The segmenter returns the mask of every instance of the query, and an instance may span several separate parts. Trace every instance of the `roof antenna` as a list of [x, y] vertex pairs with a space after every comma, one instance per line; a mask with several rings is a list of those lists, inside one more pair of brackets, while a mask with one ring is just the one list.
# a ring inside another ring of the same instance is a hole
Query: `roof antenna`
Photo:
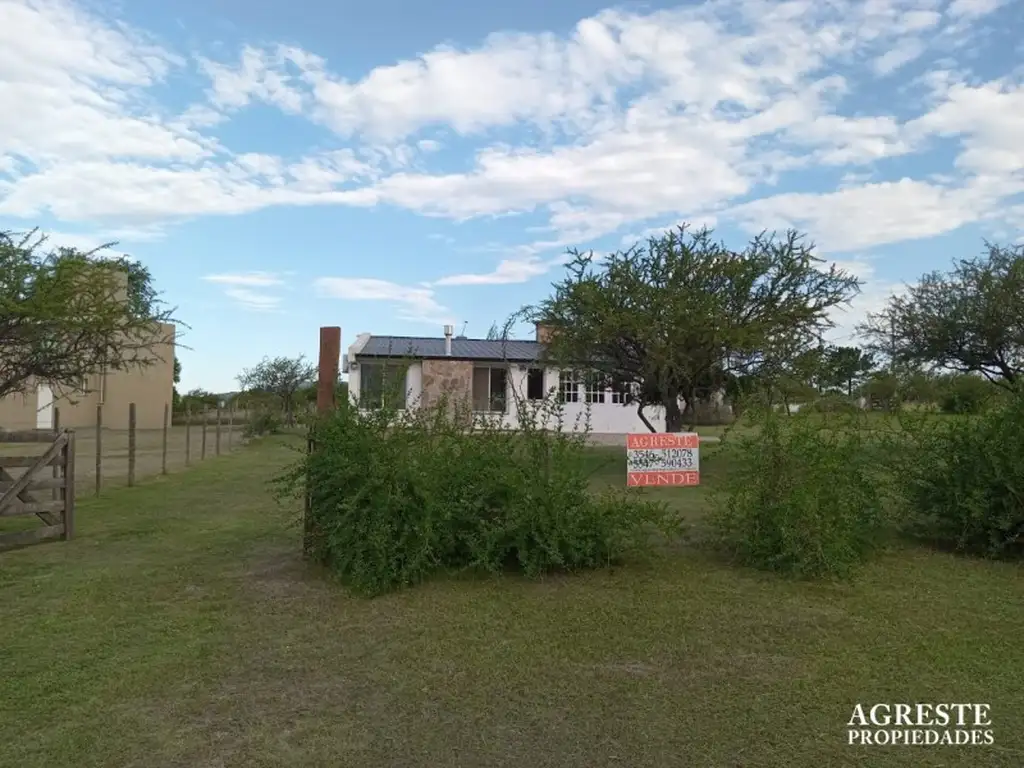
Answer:
[[461, 332], [460, 333], [456, 338], [465, 339], [466, 337], [465, 333], [468, 325], [468, 321], [464, 321], [463, 327]]

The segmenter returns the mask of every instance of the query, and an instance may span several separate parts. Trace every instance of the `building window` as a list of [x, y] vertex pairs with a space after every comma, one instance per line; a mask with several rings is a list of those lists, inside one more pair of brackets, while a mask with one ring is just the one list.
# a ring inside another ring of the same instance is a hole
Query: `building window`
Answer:
[[627, 404], [633, 402], [633, 388], [631, 383], [620, 380], [613, 380], [611, 387], [611, 402], [614, 404]]
[[605, 403], [606, 378], [603, 374], [596, 372], [589, 372], [585, 379], [585, 399], [587, 403]]
[[377, 409], [387, 406], [404, 409], [406, 404], [408, 367], [392, 363], [362, 362], [360, 366], [360, 382], [359, 407], [369, 409]]
[[579, 387], [578, 374], [574, 371], [561, 371], [559, 375], [559, 402], [566, 403], [574, 403], [579, 402]]
[[507, 392], [508, 372], [506, 368], [500, 367], [476, 367], [473, 372], [472, 396], [473, 402], [473, 410], [480, 412], [505, 412], [507, 403]]
[[538, 368], [530, 368], [527, 373], [527, 400], [543, 400], [545, 395], [544, 388], [544, 369]]

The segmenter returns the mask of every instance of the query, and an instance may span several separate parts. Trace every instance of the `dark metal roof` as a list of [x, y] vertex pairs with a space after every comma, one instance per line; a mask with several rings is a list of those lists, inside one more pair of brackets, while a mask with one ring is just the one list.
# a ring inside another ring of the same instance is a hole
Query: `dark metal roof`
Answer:
[[[545, 346], [535, 341], [511, 340], [506, 341], [460, 338], [453, 338], [451, 359], [523, 362], [534, 362], [540, 360], [544, 353]], [[445, 353], [445, 338], [385, 336], [371, 336], [356, 357], [410, 357], [424, 359], [450, 358]]]

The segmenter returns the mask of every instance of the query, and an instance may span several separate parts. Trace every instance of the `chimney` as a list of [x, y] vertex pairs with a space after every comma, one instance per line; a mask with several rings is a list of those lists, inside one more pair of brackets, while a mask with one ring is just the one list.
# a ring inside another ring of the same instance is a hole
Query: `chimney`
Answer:
[[444, 325], [445, 347], [445, 356], [452, 356], [452, 338], [454, 331], [453, 325]]
[[555, 332], [555, 328], [551, 325], [542, 323], [535, 323], [536, 335], [536, 341], [539, 343], [546, 344], [550, 342]]

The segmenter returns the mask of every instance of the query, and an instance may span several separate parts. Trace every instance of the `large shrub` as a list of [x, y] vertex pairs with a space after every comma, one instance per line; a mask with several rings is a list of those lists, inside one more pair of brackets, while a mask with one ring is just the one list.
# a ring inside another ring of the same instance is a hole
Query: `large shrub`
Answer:
[[1016, 393], [982, 416], [953, 418], [914, 418], [906, 416], [895, 450], [891, 451], [895, 479], [910, 532], [953, 547], [962, 552], [993, 556], [1019, 552], [1024, 536], [1024, 395]]
[[518, 432], [504, 428], [495, 420], [480, 420], [443, 402], [436, 407], [398, 411], [386, 408], [369, 412], [343, 407], [313, 424], [311, 436], [316, 447], [279, 480], [284, 490], [295, 492], [308, 488], [309, 554], [358, 592], [371, 595], [418, 582], [439, 570], [473, 568], [497, 573], [513, 566], [529, 575], [599, 566], [612, 562], [649, 541], [650, 525], [667, 522], [666, 509], [625, 490], [593, 496], [588, 483], [585, 435], [540, 428], [537, 408], [524, 407]]
[[789, 419], [762, 413], [759, 428], [751, 434], [730, 437], [721, 448], [729, 469], [717, 494], [711, 520], [716, 541], [743, 564], [802, 577], [849, 577], [879, 543], [886, 527], [882, 490], [878, 480], [871, 434], [856, 417], [830, 417], [800, 413]]
[[259, 407], [250, 410], [243, 427], [243, 434], [247, 437], [256, 437], [281, 433], [283, 426], [283, 421], [280, 411], [264, 407]]
[[939, 407], [943, 412], [953, 414], [977, 414], [982, 412], [994, 394], [992, 384], [978, 375], [954, 375], [944, 381], [939, 398]]

